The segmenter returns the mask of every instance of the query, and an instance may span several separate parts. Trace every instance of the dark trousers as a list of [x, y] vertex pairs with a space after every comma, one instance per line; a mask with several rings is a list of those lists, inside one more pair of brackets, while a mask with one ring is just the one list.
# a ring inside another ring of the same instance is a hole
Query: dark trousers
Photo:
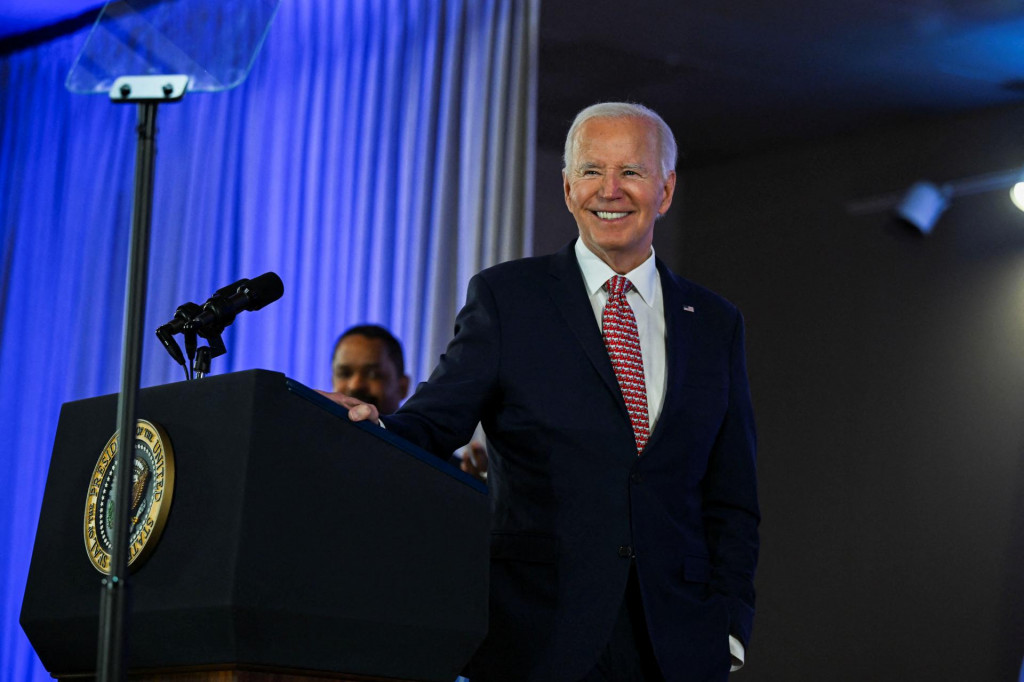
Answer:
[[594, 668], [579, 682], [664, 682], [664, 678], [659, 669], [650, 640], [645, 618], [635, 567], [631, 566], [626, 592], [622, 605], [610, 639]]

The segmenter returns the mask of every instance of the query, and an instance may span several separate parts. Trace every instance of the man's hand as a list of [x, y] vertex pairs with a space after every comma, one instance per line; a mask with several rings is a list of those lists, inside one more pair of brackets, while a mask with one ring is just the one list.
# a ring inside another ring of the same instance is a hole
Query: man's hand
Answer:
[[324, 396], [348, 409], [348, 418], [352, 421], [356, 422], [361, 421], [371, 421], [376, 424], [380, 425], [379, 414], [377, 408], [373, 405], [341, 393], [318, 390], [316, 391]]
[[486, 482], [488, 463], [486, 450], [482, 444], [474, 440], [462, 450], [460, 467], [462, 471], [470, 474], [482, 482]]

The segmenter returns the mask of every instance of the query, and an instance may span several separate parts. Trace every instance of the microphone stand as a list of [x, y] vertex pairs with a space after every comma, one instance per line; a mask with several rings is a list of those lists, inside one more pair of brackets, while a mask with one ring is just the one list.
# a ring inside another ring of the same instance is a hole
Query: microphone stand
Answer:
[[225, 327], [221, 326], [216, 326], [197, 332], [207, 341], [208, 345], [198, 348], [196, 359], [194, 365], [194, 378], [200, 379], [205, 377], [210, 371], [210, 362], [213, 357], [217, 357], [226, 353], [226, 348], [221, 337], [221, 335]]

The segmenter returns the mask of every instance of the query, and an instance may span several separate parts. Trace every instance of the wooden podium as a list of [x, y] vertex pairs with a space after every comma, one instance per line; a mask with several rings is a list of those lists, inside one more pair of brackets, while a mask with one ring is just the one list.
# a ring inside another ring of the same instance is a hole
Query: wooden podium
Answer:
[[[154, 551], [130, 576], [129, 678], [141, 680], [281, 682], [304, 679], [453, 681], [487, 632], [489, 506], [485, 488], [463, 472], [374, 425], [349, 423], [340, 407], [278, 373], [254, 370], [141, 390], [136, 415], [164, 428], [175, 457], [175, 484], [166, 526]], [[101, 574], [86, 555], [83, 524], [90, 475], [115, 428], [116, 394], [64, 404], [61, 411], [20, 620], [43, 665], [55, 678], [90, 678], [95, 670]]]

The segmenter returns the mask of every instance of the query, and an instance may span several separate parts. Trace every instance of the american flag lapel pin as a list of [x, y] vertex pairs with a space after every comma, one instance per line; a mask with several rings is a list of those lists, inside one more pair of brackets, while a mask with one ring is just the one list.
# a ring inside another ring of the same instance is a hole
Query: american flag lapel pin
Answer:
[[682, 308], [686, 312], [693, 313], [694, 311], [694, 307], [689, 305], [687, 305]]

